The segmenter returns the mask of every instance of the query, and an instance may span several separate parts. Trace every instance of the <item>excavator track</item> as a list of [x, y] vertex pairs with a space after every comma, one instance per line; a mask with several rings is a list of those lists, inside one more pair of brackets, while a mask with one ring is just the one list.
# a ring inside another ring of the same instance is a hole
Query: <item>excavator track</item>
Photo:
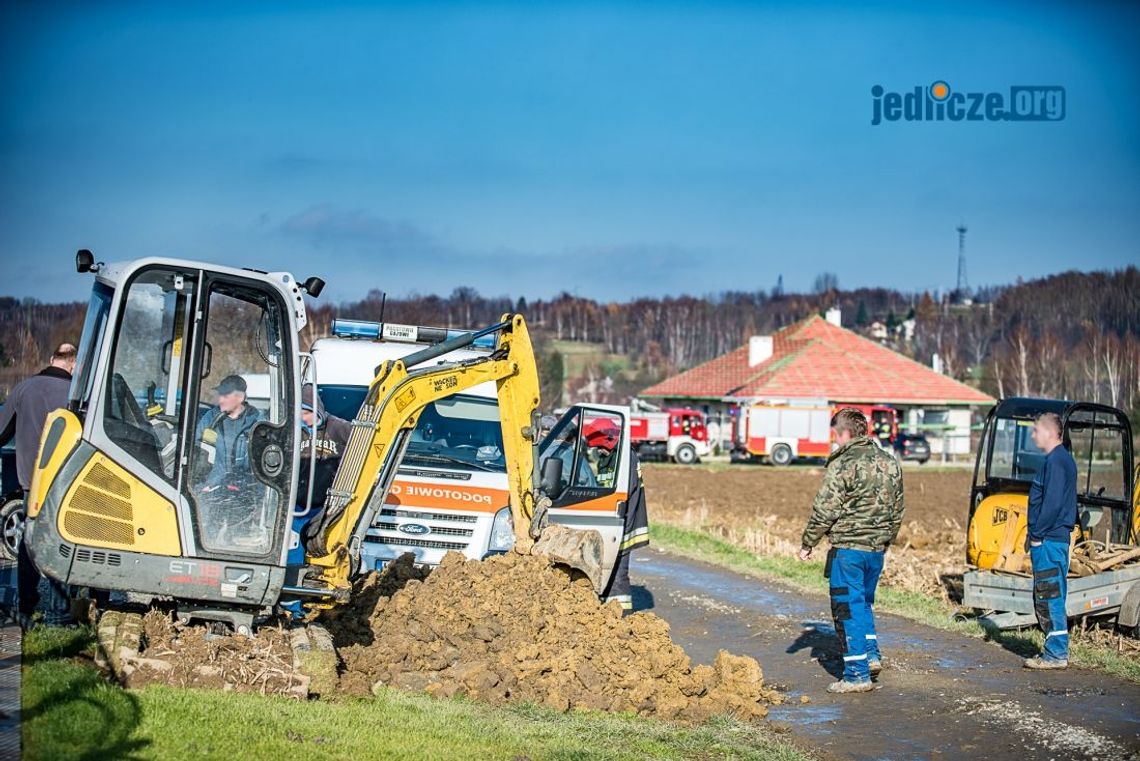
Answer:
[[[126, 688], [161, 682], [177, 686], [220, 687], [224, 689], [254, 690], [303, 699], [333, 692], [337, 684], [339, 662], [331, 636], [323, 626], [312, 624], [282, 630], [292, 655], [282, 654], [279, 649], [271, 655], [255, 637], [239, 634], [206, 634], [207, 639], [221, 646], [212, 649], [213, 656], [195, 660], [170, 643], [156, 651], [149, 650], [145, 635], [148, 615], [158, 614], [111, 609], [103, 612], [98, 618], [95, 663]], [[233, 643], [253, 643], [252, 647], [233, 648]], [[191, 627], [171, 623], [180, 633]]]
[[124, 669], [132, 666], [134, 661], [140, 657], [143, 620], [141, 613], [116, 610], [108, 610], [99, 617], [97, 628], [97, 645], [95, 659], [96, 664], [111, 673], [118, 682], [126, 684], [128, 674]]

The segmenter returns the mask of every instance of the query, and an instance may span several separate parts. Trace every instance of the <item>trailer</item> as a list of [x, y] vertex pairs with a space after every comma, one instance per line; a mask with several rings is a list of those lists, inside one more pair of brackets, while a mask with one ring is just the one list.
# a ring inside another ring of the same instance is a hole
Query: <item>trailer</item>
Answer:
[[[1115, 621], [1116, 625], [1127, 631], [1135, 632], [1140, 624], [1140, 565], [1132, 565], [1083, 577], [1069, 578], [1066, 611], [1069, 619], [1092, 618]], [[965, 573], [963, 604], [979, 612], [978, 622], [987, 628], [1001, 630], [1036, 626], [1031, 577], [987, 570], [974, 570]]]

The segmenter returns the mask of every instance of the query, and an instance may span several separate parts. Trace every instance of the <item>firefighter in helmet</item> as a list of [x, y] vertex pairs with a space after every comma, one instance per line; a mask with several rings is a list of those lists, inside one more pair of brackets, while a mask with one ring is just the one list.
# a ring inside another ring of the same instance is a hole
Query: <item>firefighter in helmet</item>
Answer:
[[[624, 516], [623, 532], [618, 556], [613, 573], [602, 596], [605, 602], [617, 601], [625, 611], [633, 610], [629, 572], [631, 551], [649, 545], [649, 530], [646, 504], [640, 462], [632, 450]], [[619, 471], [618, 467], [620, 432], [610, 420], [599, 419], [586, 424], [582, 434], [586, 448], [586, 455], [595, 471], [599, 486], [606, 487], [612, 486]]]

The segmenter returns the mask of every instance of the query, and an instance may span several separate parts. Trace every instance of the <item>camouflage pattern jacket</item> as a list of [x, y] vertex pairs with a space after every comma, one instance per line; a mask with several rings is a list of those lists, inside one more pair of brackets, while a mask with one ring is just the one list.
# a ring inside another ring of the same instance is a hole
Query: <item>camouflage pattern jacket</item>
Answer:
[[802, 537], [802, 547], [814, 547], [826, 535], [833, 547], [879, 551], [884, 550], [897, 536], [905, 509], [901, 468], [897, 460], [883, 450], [869, 437], [864, 436], [851, 441], [837, 449], [828, 459], [824, 480], [814, 501], [811, 515]]

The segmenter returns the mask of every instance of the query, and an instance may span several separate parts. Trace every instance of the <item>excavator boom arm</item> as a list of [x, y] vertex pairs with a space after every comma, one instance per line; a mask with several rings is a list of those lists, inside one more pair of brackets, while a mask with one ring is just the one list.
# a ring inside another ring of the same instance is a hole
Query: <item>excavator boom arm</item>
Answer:
[[[533, 513], [535, 498], [534, 465], [539, 387], [532, 346], [524, 319], [519, 315], [505, 315], [499, 324], [479, 332], [467, 334], [396, 361], [386, 361], [379, 368], [353, 424], [347, 446], [323, 509], [305, 532], [306, 565], [320, 570], [320, 585], [342, 596], [350, 589], [350, 577], [358, 560], [364, 536], [389, 492], [407, 442], [422, 410], [433, 402], [493, 380], [497, 385], [510, 503], [517, 546], [526, 551], [531, 540], [527, 530]], [[473, 342], [478, 336], [498, 331], [497, 347], [488, 357], [421, 367], [423, 363]]]

